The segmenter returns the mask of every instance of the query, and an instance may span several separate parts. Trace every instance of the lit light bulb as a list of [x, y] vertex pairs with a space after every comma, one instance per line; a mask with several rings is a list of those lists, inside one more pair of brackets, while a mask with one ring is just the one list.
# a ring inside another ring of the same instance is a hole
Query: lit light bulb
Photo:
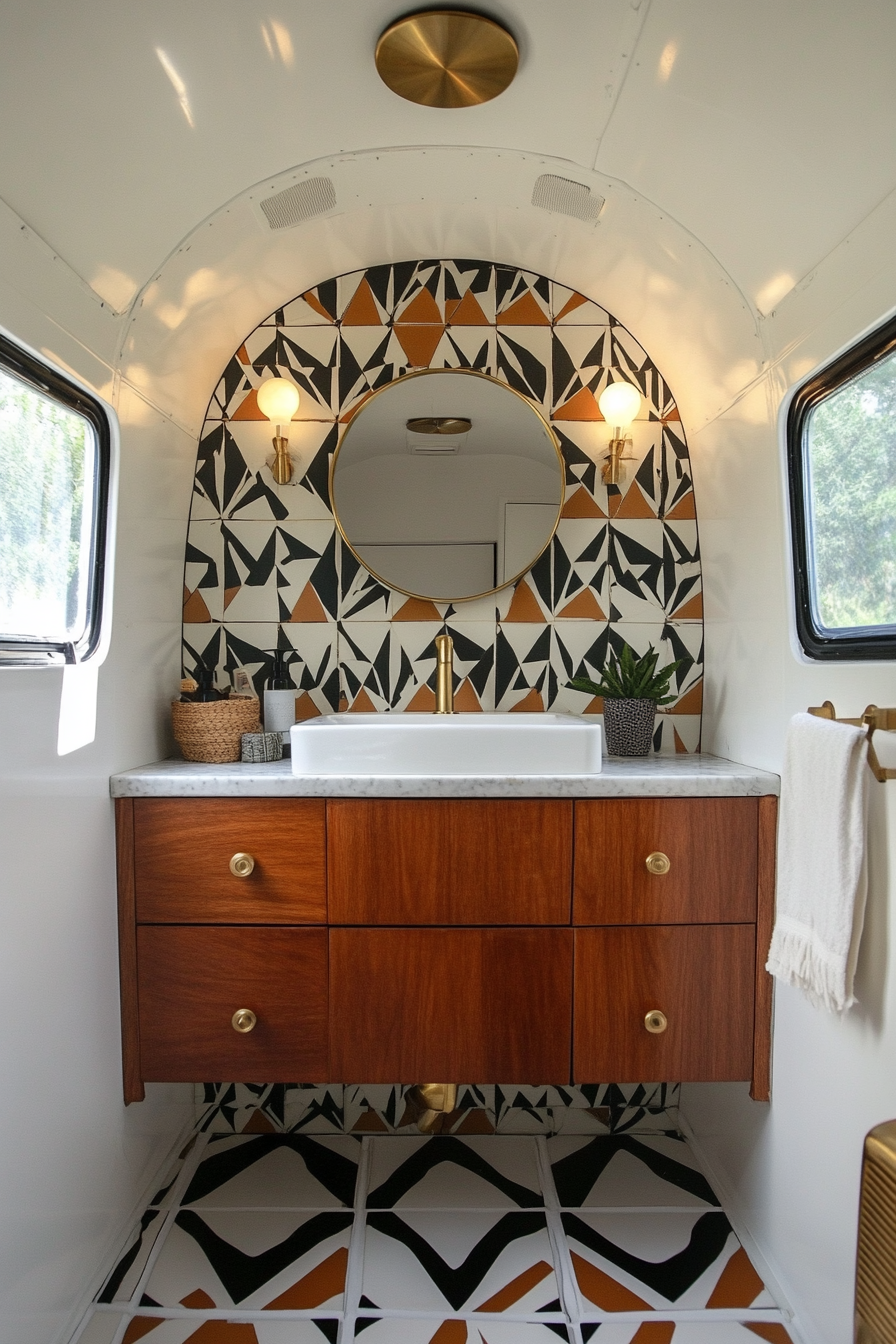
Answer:
[[628, 382], [620, 381], [608, 385], [598, 400], [599, 409], [606, 422], [616, 427], [620, 433], [628, 429], [640, 410], [642, 398], [637, 389]]
[[293, 475], [293, 467], [288, 450], [288, 439], [280, 433], [282, 426], [288, 425], [299, 405], [300, 399], [299, 390], [291, 380], [274, 376], [263, 381], [257, 391], [257, 403], [262, 413], [277, 426], [277, 433], [273, 440], [275, 455], [270, 469], [278, 486], [287, 484]]
[[288, 424], [298, 408], [300, 400], [299, 390], [291, 380], [278, 377], [270, 377], [260, 384], [257, 393], [257, 401], [259, 408], [266, 417], [277, 425]]

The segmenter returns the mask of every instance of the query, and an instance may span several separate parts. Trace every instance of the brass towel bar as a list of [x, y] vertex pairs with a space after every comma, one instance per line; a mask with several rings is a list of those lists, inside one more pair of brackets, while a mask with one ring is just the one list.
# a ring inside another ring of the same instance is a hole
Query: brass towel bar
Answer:
[[868, 747], [867, 760], [874, 776], [880, 783], [890, 779], [896, 779], [896, 769], [888, 769], [881, 766], [874, 748], [872, 739], [875, 730], [896, 731], [896, 707], [882, 708], [872, 705], [867, 706], [861, 718], [838, 718], [832, 701], [827, 700], [820, 706], [808, 708], [808, 713], [829, 720], [861, 727], [866, 726]]

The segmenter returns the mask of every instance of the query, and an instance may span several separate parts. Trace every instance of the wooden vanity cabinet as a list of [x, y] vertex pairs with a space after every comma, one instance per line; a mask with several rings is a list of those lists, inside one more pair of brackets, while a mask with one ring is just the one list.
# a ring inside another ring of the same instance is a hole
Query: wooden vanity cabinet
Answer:
[[[776, 798], [537, 800], [126, 798], [116, 800], [125, 1100], [142, 1099], [144, 1081], [495, 1081], [524, 1083], [751, 1080], [755, 1099], [769, 1096], [771, 985], [764, 966], [772, 925]], [[238, 1009], [250, 1009], [258, 1019], [247, 1033], [231, 1025]], [[659, 1010], [665, 1028], [649, 1031], [645, 1019]], [[248, 853], [254, 862], [246, 874], [235, 859]]]

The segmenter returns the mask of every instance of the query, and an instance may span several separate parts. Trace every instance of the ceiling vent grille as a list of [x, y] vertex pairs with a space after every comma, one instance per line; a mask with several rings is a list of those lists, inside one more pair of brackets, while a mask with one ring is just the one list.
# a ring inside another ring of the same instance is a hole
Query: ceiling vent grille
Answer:
[[327, 177], [313, 177], [305, 180], [261, 201], [260, 207], [271, 229], [276, 230], [292, 227], [310, 218], [332, 209], [336, 206], [336, 195], [333, 181]]
[[556, 213], [562, 213], [592, 224], [597, 220], [605, 202], [603, 197], [592, 195], [590, 187], [552, 174], [543, 174], [536, 179], [532, 195], [532, 205]]

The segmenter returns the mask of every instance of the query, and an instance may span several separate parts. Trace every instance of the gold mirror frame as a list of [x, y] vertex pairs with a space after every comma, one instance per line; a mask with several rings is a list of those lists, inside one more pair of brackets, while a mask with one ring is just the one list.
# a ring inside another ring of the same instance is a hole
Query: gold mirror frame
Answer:
[[[566, 490], [565, 463], [557, 436], [551, 424], [532, 400], [501, 380], [479, 370], [460, 368], [438, 369], [426, 368], [413, 371], [391, 381], [369, 395], [354, 411], [345, 426], [330, 463], [328, 482], [330, 505], [337, 528], [344, 543], [366, 571], [383, 586], [410, 598], [453, 605], [489, 597], [516, 583], [529, 573], [553, 541], [563, 511]], [[336, 506], [333, 484], [336, 466], [342, 448], [353, 426], [363, 410], [378, 396], [404, 382], [424, 376], [459, 375], [478, 377], [494, 384], [521, 400], [541, 422], [557, 457], [560, 476], [560, 498], [556, 517], [546, 541], [530, 563], [515, 575], [494, 587], [475, 594], [452, 598], [414, 592], [397, 586], [372, 569], [353, 546], [345, 531]]]

